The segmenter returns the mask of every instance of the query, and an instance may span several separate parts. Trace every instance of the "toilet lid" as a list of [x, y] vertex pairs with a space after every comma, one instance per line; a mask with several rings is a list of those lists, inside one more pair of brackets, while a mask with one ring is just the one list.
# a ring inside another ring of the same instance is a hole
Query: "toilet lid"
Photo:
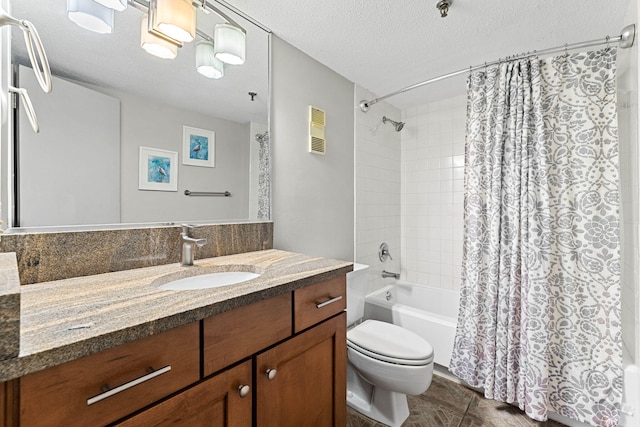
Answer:
[[375, 358], [397, 364], [417, 365], [428, 364], [433, 360], [433, 348], [431, 344], [418, 335], [409, 330], [393, 324], [374, 320], [366, 320], [366, 321], [347, 332], [347, 344], [353, 348]]

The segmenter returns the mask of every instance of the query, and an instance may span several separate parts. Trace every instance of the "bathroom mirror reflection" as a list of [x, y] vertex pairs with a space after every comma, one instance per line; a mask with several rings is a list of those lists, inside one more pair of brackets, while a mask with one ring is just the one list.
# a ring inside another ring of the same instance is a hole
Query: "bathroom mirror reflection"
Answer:
[[[268, 81], [269, 33], [221, 4], [210, 2], [247, 30], [246, 62], [242, 65], [224, 65], [224, 77], [217, 79], [207, 78], [196, 71], [196, 42], [203, 39], [202, 35], [179, 49], [175, 60], [161, 59], [145, 52], [140, 46], [142, 11], [132, 6], [121, 12], [115, 12], [113, 33], [99, 34], [79, 27], [66, 17], [66, 1], [13, 0], [11, 6], [12, 15], [35, 23], [45, 46], [54, 77], [52, 94], [45, 94], [39, 88], [29, 64], [22, 36], [17, 29], [12, 29], [12, 61], [14, 65], [14, 85], [28, 89], [42, 130], [36, 135], [23, 111], [18, 111], [15, 129], [16, 183], [8, 191], [9, 202], [16, 209], [3, 209], [4, 222], [13, 227], [35, 227], [154, 222], [203, 222], [269, 219], [268, 120], [269, 95]], [[177, 191], [162, 187], [154, 190], [142, 189], [145, 172], [140, 160], [141, 147], [147, 147], [152, 154], [167, 152], [177, 155], [172, 164], [172, 183], [177, 183]], [[206, 162], [189, 162], [189, 133], [194, 129], [203, 131], [210, 152]], [[214, 25], [224, 21], [218, 15], [197, 10], [197, 29], [212, 38]], [[192, 192], [229, 192], [230, 196], [186, 196], [185, 190]]]

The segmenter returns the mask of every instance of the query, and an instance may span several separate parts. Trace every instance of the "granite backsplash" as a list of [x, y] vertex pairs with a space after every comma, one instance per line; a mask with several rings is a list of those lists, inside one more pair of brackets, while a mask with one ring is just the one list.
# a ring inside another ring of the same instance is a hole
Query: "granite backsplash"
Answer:
[[[179, 262], [181, 249], [180, 236], [182, 229], [179, 225], [168, 226], [81, 231], [31, 232], [5, 233], [0, 238], [0, 252], [15, 252], [17, 259], [20, 278], [20, 283], [24, 285], [70, 278]], [[208, 258], [269, 249], [273, 249], [273, 222], [239, 222], [224, 224], [201, 225], [191, 231], [191, 237], [207, 239], [207, 245], [196, 249], [195, 259]]]

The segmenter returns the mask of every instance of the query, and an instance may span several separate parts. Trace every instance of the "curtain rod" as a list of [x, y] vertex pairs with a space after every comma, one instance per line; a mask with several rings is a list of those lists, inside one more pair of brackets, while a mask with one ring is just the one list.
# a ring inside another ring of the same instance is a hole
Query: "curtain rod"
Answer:
[[[623, 28], [619, 36], [612, 38], [608, 36], [604, 38], [600, 39], [560, 46], [537, 51], [529, 52], [505, 58], [509, 60], [520, 59], [535, 55], [544, 55], [605, 44], [618, 43], [621, 48], [628, 48], [634, 45], [635, 31], [635, 24], [631, 24]], [[359, 103], [359, 107], [362, 112], [367, 112], [371, 106], [378, 102], [393, 96], [439, 81], [483, 68], [499, 64], [505, 60], [499, 59], [497, 60], [467, 68], [423, 81], [371, 100], [363, 100]]]

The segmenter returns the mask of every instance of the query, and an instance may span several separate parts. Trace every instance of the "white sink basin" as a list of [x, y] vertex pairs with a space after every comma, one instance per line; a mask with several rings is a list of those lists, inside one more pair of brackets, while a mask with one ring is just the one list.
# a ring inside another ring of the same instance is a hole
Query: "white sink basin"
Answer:
[[247, 281], [259, 277], [260, 274], [249, 272], [218, 272], [214, 273], [197, 275], [172, 281], [157, 287], [162, 290], [195, 290], [213, 288], [231, 285]]

